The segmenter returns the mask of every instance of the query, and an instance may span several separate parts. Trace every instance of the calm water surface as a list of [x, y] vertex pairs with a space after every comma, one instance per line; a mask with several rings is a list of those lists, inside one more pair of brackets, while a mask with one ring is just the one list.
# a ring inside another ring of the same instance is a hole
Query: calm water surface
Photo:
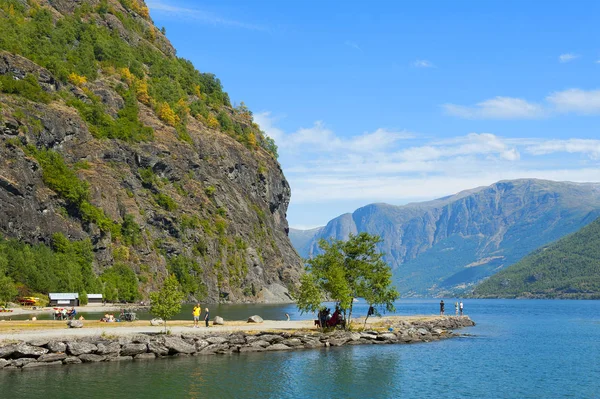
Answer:
[[[275, 398], [600, 398], [600, 301], [465, 300], [465, 310], [479, 325], [461, 331], [474, 336], [414, 345], [360, 346], [282, 353], [261, 353], [241, 355], [220, 356], [67, 366], [43, 370], [0, 372], [0, 398], [7, 398]], [[298, 317], [292, 306], [238, 305], [220, 310], [227, 319], [242, 318], [255, 313], [270, 319], [282, 318], [286, 312]], [[398, 303], [399, 314], [431, 314], [437, 310], [437, 300], [406, 300]], [[449, 299], [446, 306], [453, 311], [453, 300]], [[268, 316], [266, 308], [279, 317]]]

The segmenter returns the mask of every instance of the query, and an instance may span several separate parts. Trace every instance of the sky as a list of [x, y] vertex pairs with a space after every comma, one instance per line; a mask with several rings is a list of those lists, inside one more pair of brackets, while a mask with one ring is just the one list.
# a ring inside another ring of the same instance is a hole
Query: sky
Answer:
[[383, 202], [398, 205], [437, 198], [506, 179], [531, 178], [581, 182], [600, 181], [600, 46], [599, 1], [494, 1], [399, 1], [223, 0], [217, 1], [147, 0], [155, 24], [165, 29], [179, 56], [191, 60], [199, 71], [215, 73], [235, 104], [243, 101], [254, 113], [254, 119], [279, 146], [279, 161], [293, 191], [287, 215], [290, 227], [307, 228], [325, 225], [329, 220], [370, 203]]

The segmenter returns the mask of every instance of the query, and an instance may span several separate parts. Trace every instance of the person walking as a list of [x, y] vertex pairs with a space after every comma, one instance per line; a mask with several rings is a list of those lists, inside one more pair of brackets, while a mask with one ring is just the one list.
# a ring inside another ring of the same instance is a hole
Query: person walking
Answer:
[[461, 301], [459, 306], [460, 312], [460, 316], [463, 316], [463, 302]]
[[199, 323], [200, 315], [202, 310], [200, 304], [198, 303], [193, 309], [193, 314], [194, 328], [199, 328]]
[[207, 308], [205, 308], [205, 314], [204, 319], [206, 328], [207, 327], [209, 327], [209, 309]]
[[455, 303], [455, 315], [458, 316], [459, 312], [459, 305], [458, 301], [456, 302]]
[[443, 299], [440, 302], [440, 315], [444, 315], [445, 307], [445, 305]]

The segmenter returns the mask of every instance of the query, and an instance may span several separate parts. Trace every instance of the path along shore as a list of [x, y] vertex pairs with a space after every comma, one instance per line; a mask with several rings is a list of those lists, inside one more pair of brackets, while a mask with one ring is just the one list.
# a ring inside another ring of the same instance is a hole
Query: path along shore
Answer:
[[[63, 321], [26, 322], [8, 321], [0, 323], [0, 369], [4, 370], [33, 368], [106, 361], [147, 360], [175, 356], [193, 356], [323, 348], [334, 346], [386, 344], [404, 344], [433, 341], [458, 336], [453, 330], [476, 325], [468, 316], [397, 316], [395, 317], [373, 318], [364, 331], [341, 331], [323, 332], [311, 325], [312, 321], [265, 321], [260, 324], [250, 324], [242, 322], [229, 322], [222, 326], [193, 328], [189, 322], [177, 321], [169, 323], [170, 334], [161, 334], [164, 328], [148, 326], [148, 322], [120, 323], [104, 323], [97, 327], [94, 322], [87, 323], [83, 329], [66, 329]], [[361, 329], [360, 319], [353, 323], [354, 329]]]

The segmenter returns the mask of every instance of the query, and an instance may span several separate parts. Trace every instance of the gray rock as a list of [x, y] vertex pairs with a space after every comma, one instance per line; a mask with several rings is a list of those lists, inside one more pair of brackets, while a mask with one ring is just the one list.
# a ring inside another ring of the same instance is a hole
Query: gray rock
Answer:
[[48, 353], [48, 349], [30, 345], [25, 343], [20, 344], [16, 345], [14, 352], [11, 356], [18, 357], [38, 357], [46, 353]]
[[64, 342], [58, 341], [52, 341], [47, 344], [47, 346], [51, 352], [59, 353], [63, 353], [67, 350], [67, 346]]
[[278, 343], [284, 340], [284, 339], [282, 336], [273, 334], [265, 334], [260, 336], [260, 339], [266, 341], [270, 343]]
[[204, 348], [210, 345], [211, 344], [207, 341], [203, 339], [200, 339], [196, 341], [195, 345], [196, 351], [200, 351]]
[[154, 326], [160, 326], [164, 325], [164, 320], [160, 318], [153, 318], [150, 322], [151, 325]]
[[221, 343], [219, 344], [212, 344], [202, 349], [199, 353], [204, 354], [218, 353], [221, 352], [221, 353], [229, 350], [229, 345], [225, 343]]
[[396, 335], [392, 333], [383, 333], [378, 336], [378, 340], [385, 340], [383, 341], [395, 340], [397, 339]]
[[83, 326], [83, 321], [79, 320], [69, 320], [67, 323], [68, 327], [71, 328], [82, 328]]
[[63, 353], [48, 353], [43, 355], [42, 355], [38, 358], [38, 362], [50, 362], [61, 361], [62, 364], [62, 360], [66, 359], [67, 355]]
[[37, 362], [36, 359], [30, 358], [22, 358], [18, 359], [15, 359], [11, 361], [11, 365], [15, 366], [16, 367], [22, 367], [26, 364], [33, 362]]
[[121, 356], [134, 356], [139, 354], [146, 353], [149, 347], [145, 344], [140, 343], [136, 344], [137, 343], [130, 343], [132, 344], [127, 344], [122, 346], [120, 353]]
[[361, 337], [361, 334], [355, 332], [351, 332], [353, 333], [350, 333], [349, 337], [351, 341], [359, 341]]
[[10, 364], [11, 362], [5, 359], [0, 358], [0, 369], [1, 369]]
[[28, 344], [35, 346], [42, 347], [48, 345], [49, 341], [49, 339], [39, 338], [38, 338], [28, 341]]
[[304, 343], [304, 347], [308, 349], [316, 348], [318, 347], [322, 347], [323, 345], [323, 343], [318, 340], [314, 339], [316, 340], [309, 340], [305, 342]]
[[216, 316], [213, 321], [213, 325], [224, 325], [224, 319], [221, 317], [220, 316]]
[[221, 344], [229, 341], [226, 338], [222, 337], [209, 337], [205, 339], [205, 340], [211, 344]]
[[364, 339], [368, 339], [373, 340], [377, 339], [377, 334], [369, 333], [360, 333], [360, 337]]
[[101, 343], [97, 344], [97, 349], [96, 353], [100, 355], [117, 355], [119, 354], [121, 349], [121, 345], [117, 342], [111, 342], [107, 344]]
[[128, 361], [133, 360], [133, 357], [131, 356], [115, 356], [117, 357], [113, 357], [107, 358], [107, 361], [112, 362]]
[[435, 334], [438, 335], [442, 335], [444, 332], [444, 330], [439, 328], [435, 328], [431, 331]]
[[268, 341], [259, 340], [251, 343], [250, 344], [251, 347], [265, 348], [271, 345], [270, 344]]
[[165, 346], [159, 342], [151, 341], [148, 345], [148, 350], [153, 353], [160, 356], [165, 356], [169, 354], [169, 349]]
[[93, 344], [86, 342], [81, 342], [73, 341], [67, 343], [68, 352], [70, 355], [77, 356], [84, 354], [89, 354], [97, 351], [97, 346]]
[[88, 353], [86, 354], [82, 354], [78, 356], [79, 359], [85, 363], [100, 362], [105, 360], [106, 356], [99, 355]]
[[74, 357], [74, 356], [72, 357], [67, 357], [67, 358], [63, 360], [63, 364], [78, 364], [82, 363], [82, 359], [81, 361], [78, 357]]
[[63, 365], [62, 361], [54, 361], [50, 362], [32, 362], [28, 363], [23, 366], [23, 369], [27, 369], [41, 367], [56, 366]]
[[233, 345], [242, 345], [246, 343], [246, 339], [244, 335], [242, 334], [231, 334], [227, 339], [228, 342]]
[[0, 347], [0, 358], [7, 358], [11, 356], [15, 351], [16, 349], [16, 345], [8, 345]]
[[421, 335], [425, 335], [429, 334], [429, 331], [427, 329], [423, 328], [419, 328], [417, 331], [417, 333]]
[[137, 354], [134, 358], [136, 360], [146, 360], [155, 359], [156, 357], [157, 356], [153, 353], [139, 353], [141, 354]]
[[150, 343], [150, 336], [141, 334], [138, 334], [133, 337], [131, 342], [139, 344], [146, 344]]
[[256, 315], [249, 317], [247, 322], [250, 323], [263, 323], [264, 320], [260, 316]]
[[332, 346], [342, 346], [351, 339], [349, 338], [351, 337], [334, 337], [336, 338], [331, 338], [328, 343]]
[[292, 338], [290, 339], [284, 339], [281, 343], [287, 346], [294, 347], [300, 346], [303, 344], [301, 340], [297, 338]]
[[132, 342], [132, 337], [130, 336], [119, 336], [117, 339], [118, 343], [121, 345], [123, 345], [128, 344]]
[[280, 344], [274, 344], [268, 347], [266, 350], [272, 351], [276, 351], [287, 350], [291, 349], [291, 348], [283, 344], [279, 343]]
[[196, 350], [195, 346], [187, 343], [182, 339], [178, 337], [174, 336], [167, 336], [162, 338], [162, 342], [164, 346], [168, 348], [170, 352], [177, 353], [183, 353], [190, 354], [195, 352]]

